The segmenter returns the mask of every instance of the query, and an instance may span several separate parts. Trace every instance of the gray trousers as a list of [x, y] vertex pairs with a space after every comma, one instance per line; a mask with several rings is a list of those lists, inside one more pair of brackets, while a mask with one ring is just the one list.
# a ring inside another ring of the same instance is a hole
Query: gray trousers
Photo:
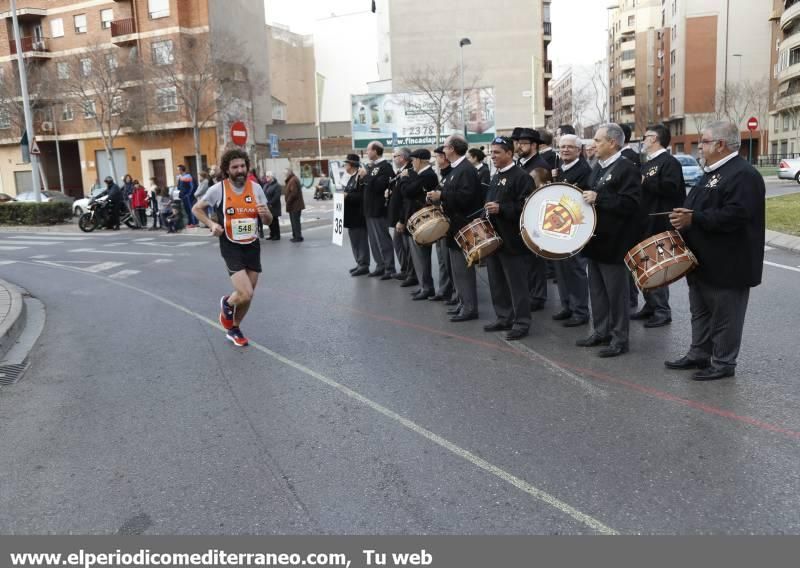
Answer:
[[537, 303], [542, 304], [546, 302], [547, 296], [546, 260], [531, 252], [529, 262], [529, 274], [528, 281], [530, 302], [533, 304]]
[[688, 356], [693, 359], [711, 359], [714, 367], [735, 367], [740, 348], [746, 312], [749, 298], [750, 288], [735, 288], [731, 289], [719, 288], [694, 279], [689, 286], [689, 293], [692, 335], [692, 344]]
[[420, 292], [434, 293], [434, 285], [432, 273], [432, 245], [423, 246], [419, 245], [411, 238], [411, 253], [414, 266], [415, 272], [420, 283]]
[[450, 260], [450, 252], [447, 243], [446, 236], [435, 243], [439, 269], [439, 282], [438, 293], [445, 298], [450, 298], [454, 292], [454, 288], [451, 263]]
[[630, 301], [629, 292], [630, 272], [624, 264], [607, 264], [588, 259], [588, 273], [594, 333], [602, 338], [611, 337], [611, 346], [627, 346], [629, 339], [629, 331]]
[[461, 249], [455, 249], [449, 248], [450, 259], [455, 289], [461, 301], [461, 310], [460, 315], [470, 315], [478, 313], [476, 272], [474, 266], [467, 267], [465, 258]]
[[669, 287], [667, 286], [642, 292], [645, 302], [645, 309], [652, 312], [656, 316], [663, 316], [671, 319], [671, 309], [669, 303]]
[[414, 273], [410, 247], [409, 236], [407, 232], [400, 233], [395, 229], [393, 229], [393, 245], [395, 253], [397, 257], [401, 273], [410, 278]]
[[571, 311], [574, 317], [583, 318], [589, 318], [589, 289], [586, 258], [579, 254], [567, 259], [553, 261], [557, 279], [557, 283], [562, 309]]
[[366, 227], [348, 228], [348, 234], [354, 258], [359, 268], [364, 267], [369, 268], [370, 262], [370, 254], [367, 231]]
[[376, 263], [376, 271], [387, 273], [394, 273], [395, 271], [393, 242], [388, 229], [386, 217], [366, 217], [369, 245]]
[[498, 321], [508, 324], [513, 324], [513, 328], [527, 331], [531, 324], [531, 313], [528, 283], [526, 276], [530, 258], [529, 254], [512, 255], [501, 250], [486, 259], [486, 264], [492, 301]]

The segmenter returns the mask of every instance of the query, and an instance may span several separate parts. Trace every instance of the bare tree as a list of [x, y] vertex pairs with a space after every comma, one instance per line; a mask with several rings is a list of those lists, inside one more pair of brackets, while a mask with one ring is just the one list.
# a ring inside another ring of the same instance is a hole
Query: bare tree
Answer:
[[769, 125], [769, 107], [770, 85], [769, 77], [763, 77], [759, 79], [747, 82], [745, 88], [745, 95], [748, 99], [750, 103], [751, 115], [758, 119], [759, 125], [760, 154], [767, 154], [766, 141]]
[[722, 98], [720, 107], [723, 112], [725, 117], [738, 126], [741, 125], [749, 113], [752, 102], [749, 91], [749, 87], [746, 82], [730, 82], [721, 94]]
[[584, 117], [594, 101], [593, 90], [588, 84], [578, 91], [573, 91], [572, 100], [572, 124], [576, 129], [577, 132], [582, 132], [583, 128]]
[[103, 142], [109, 166], [115, 181], [119, 179], [113, 160], [114, 141], [124, 127], [135, 129], [143, 127], [146, 118], [144, 114], [146, 107], [140, 97], [143, 76], [141, 64], [137, 61], [129, 61], [123, 66], [117, 59], [120, 52], [117, 48], [99, 45], [93, 45], [86, 50], [71, 56], [66, 60], [69, 70], [62, 70], [58, 83], [64, 96], [75, 101], [83, 113], [85, 118], [93, 120]]
[[597, 113], [597, 117], [600, 123], [604, 123], [608, 122], [609, 91], [608, 82], [606, 75], [608, 67], [605, 60], [595, 62], [591, 79], [591, 84], [594, 95], [594, 101], [595, 109]]
[[[10, 65], [2, 67], [0, 85], [0, 122], [8, 124], [15, 134], [20, 134], [25, 131], [25, 119], [17, 64], [15, 59]], [[32, 114], [43, 107], [44, 101], [42, 94], [46, 90], [41, 87], [47, 84], [42, 66], [27, 59], [25, 63]]]

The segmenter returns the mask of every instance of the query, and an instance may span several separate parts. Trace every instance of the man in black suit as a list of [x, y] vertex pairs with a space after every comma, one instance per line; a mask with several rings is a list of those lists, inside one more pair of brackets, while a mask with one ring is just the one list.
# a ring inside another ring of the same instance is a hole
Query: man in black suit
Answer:
[[384, 147], [379, 141], [371, 141], [367, 148], [367, 154], [372, 164], [369, 169], [362, 166], [359, 171], [359, 176], [364, 180], [364, 195], [363, 206], [368, 232], [368, 238], [373, 257], [376, 262], [376, 269], [368, 275], [372, 277], [379, 277], [383, 280], [389, 280], [393, 278], [395, 273], [394, 254], [392, 239], [389, 233], [387, 217], [387, 202], [386, 193], [390, 180], [394, 175], [392, 165], [383, 157]]
[[450, 135], [444, 145], [445, 155], [453, 168], [444, 179], [442, 189], [429, 192], [427, 197], [434, 203], [441, 202], [444, 212], [450, 220], [450, 228], [447, 241], [456, 290], [461, 300], [461, 310], [450, 318], [450, 322], [462, 322], [478, 318], [476, 275], [474, 266], [467, 266], [465, 256], [455, 240], [455, 235], [477, 215], [476, 211], [481, 212], [483, 201], [481, 188], [477, 172], [465, 157], [469, 146], [462, 135]]
[[638, 151], [630, 146], [630, 142], [632, 134], [631, 128], [626, 124], [619, 125], [622, 129], [625, 137], [624, 146], [622, 150], [622, 156], [626, 158], [636, 165], [637, 168], [641, 168], [641, 157]]
[[[426, 194], [436, 189], [439, 182], [438, 178], [430, 164], [431, 152], [426, 149], [420, 149], [410, 153], [412, 169], [402, 174], [408, 180], [399, 186], [403, 196], [405, 209], [404, 215], [406, 220], [426, 205]], [[412, 300], [424, 300], [435, 296], [434, 285], [432, 274], [432, 245], [419, 245], [409, 236], [411, 254], [420, 287], [412, 296]], [[407, 235], [407, 226], [403, 227]]]
[[[577, 327], [587, 324], [589, 320], [589, 289], [587, 271], [587, 259], [580, 253], [566, 259], [553, 261], [561, 305], [561, 310], [552, 317], [555, 321], [563, 321], [564, 327]], [[582, 190], [588, 190], [591, 169], [584, 159], [580, 157], [581, 147], [581, 140], [573, 134], [567, 134], [560, 137], [560, 145], [561, 165], [556, 170], [555, 181], [567, 183], [577, 187]]]
[[530, 128], [523, 128], [518, 136], [517, 144], [518, 164], [526, 173], [530, 174], [535, 168], [540, 167], [548, 170], [552, 170], [547, 162], [538, 156], [538, 151], [541, 140], [539, 133], [535, 130]]
[[518, 340], [528, 335], [531, 321], [527, 276], [530, 254], [520, 235], [520, 218], [526, 198], [532, 193], [534, 187], [533, 178], [513, 162], [513, 141], [505, 137], [496, 137], [491, 145], [491, 157], [497, 171], [491, 180], [486, 199], [485, 210], [503, 243], [497, 252], [486, 259], [486, 263], [492, 301], [497, 317], [496, 321], [483, 327], [488, 332], [507, 330], [506, 340]]
[[[671, 138], [670, 130], [665, 126], [660, 124], [648, 127], [644, 139], [644, 146], [648, 159], [642, 167], [642, 188], [641, 217], [644, 224], [640, 241], [653, 235], [672, 229], [668, 217], [649, 214], [671, 211], [682, 205], [686, 197], [684, 179], [680, 162], [667, 152]], [[647, 320], [644, 325], [647, 328], [661, 327], [672, 322], [669, 301], [669, 286], [642, 292], [646, 303], [640, 311], [631, 316], [631, 320]]]
[[688, 246], [698, 259], [699, 267], [688, 276], [692, 332], [691, 348], [685, 356], [677, 360], [664, 362], [671, 369], [699, 369], [692, 379], [702, 381], [734, 377], [750, 290], [761, 283], [763, 269], [765, 236], [765, 185], [762, 176], [738, 154], [741, 142], [738, 126], [719, 120], [702, 129], [700, 149], [705, 162], [705, 174], [690, 192], [683, 207], [675, 209], [670, 218], [672, 226], [683, 234]]
[[360, 160], [358, 154], [348, 154], [344, 161], [346, 173], [350, 176], [344, 189], [345, 206], [343, 226], [348, 229], [348, 234], [353, 254], [357, 264], [350, 272], [353, 277], [369, 274], [370, 254], [366, 224], [362, 206], [363, 202], [364, 189], [362, 179], [358, 177], [358, 170], [360, 166]]
[[[519, 165], [526, 173], [531, 174], [535, 168], [542, 168], [550, 172], [554, 169], [538, 155], [538, 149], [541, 139], [538, 131], [528, 128], [523, 128], [519, 135], [518, 145]], [[529, 276], [529, 288], [531, 311], [538, 311], [543, 309], [547, 299], [547, 269], [545, 259], [531, 253]]]
[[541, 127], [538, 131], [540, 142], [538, 150], [538, 156], [548, 164], [548, 172], [554, 170], [557, 166], [558, 156], [552, 146], [553, 142], [553, 134], [548, 130]]
[[[438, 265], [439, 269], [439, 281], [438, 292], [433, 296], [429, 298], [432, 301], [444, 301], [446, 305], [453, 306], [458, 303], [455, 292], [451, 265], [449, 251], [446, 238], [442, 238], [435, 244]], [[441, 181], [448, 175], [452, 168], [445, 155], [444, 146], [440, 146], [435, 149], [433, 154], [435, 158], [439, 181]]]
[[588, 258], [588, 269], [594, 333], [587, 338], [576, 342], [578, 346], [587, 347], [608, 345], [598, 353], [600, 357], [615, 357], [627, 352], [629, 348], [629, 292], [630, 274], [624, 262], [624, 256], [638, 238], [640, 225], [639, 212], [641, 196], [641, 174], [634, 164], [620, 155], [625, 136], [618, 124], [610, 123], [600, 127], [594, 137], [599, 162], [593, 171], [589, 183], [590, 189], [583, 193], [584, 202], [595, 205], [597, 216], [595, 234], [583, 250], [583, 254]]
[[394, 149], [393, 156], [395, 172], [388, 191], [389, 201], [387, 213], [389, 225], [393, 228], [393, 244], [400, 268], [395, 278], [402, 281], [401, 287], [417, 286], [418, 282], [411, 257], [409, 239], [405, 227], [405, 207], [401, 185], [408, 181], [407, 175], [403, 176], [403, 171], [410, 171], [412, 167], [410, 160], [411, 149], [407, 148]]

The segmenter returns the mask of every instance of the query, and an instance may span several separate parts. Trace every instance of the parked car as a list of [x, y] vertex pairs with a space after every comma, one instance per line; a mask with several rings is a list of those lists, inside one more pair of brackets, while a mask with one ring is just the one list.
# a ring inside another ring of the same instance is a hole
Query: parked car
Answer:
[[12, 202], [15, 201], [15, 198], [9, 195], [4, 193], [0, 193], [0, 203]]
[[83, 213], [89, 210], [88, 206], [91, 199], [97, 196], [106, 191], [106, 187], [104, 186], [102, 187], [96, 187], [91, 190], [90, 196], [75, 200], [72, 207], [73, 215], [80, 217]]
[[780, 161], [778, 171], [778, 178], [781, 179], [794, 180], [800, 183], [800, 158], [787, 158]]
[[674, 156], [680, 163], [682, 167], [684, 180], [687, 187], [694, 187], [703, 174], [703, 171], [696, 159], [693, 156], [685, 154], [675, 154]]
[[[41, 191], [41, 202], [58, 201], [62, 201], [72, 203], [75, 198], [63, 194], [59, 191], [49, 190]], [[22, 202], [35, 202], [35, 193], [32, 191], [17, 194], [16, 200]]]

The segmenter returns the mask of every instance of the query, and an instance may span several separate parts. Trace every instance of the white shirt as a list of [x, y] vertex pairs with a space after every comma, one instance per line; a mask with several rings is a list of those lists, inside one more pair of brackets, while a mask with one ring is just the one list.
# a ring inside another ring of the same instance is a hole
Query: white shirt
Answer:
[[425, 171], [432, 168], [430, 167], [432, 166], [428, 165], [426, 166], [417, 172], [417, 175], [419, 175], [423, 173]]
[[512, 161], [512, 163], [505, 167], [497, 171], [499, 172], [496, 173], [504, 173], [508, 171], [513, 168], [515, 164]]
[[600, 167], [604, 169], [608, 167], [618, 160], [622, 156], [621, 151], [619, 151], [608, 159], [609, 160], [602, 161], [604, 160], [599, 160]]
[[704, 172], [709, 173], [715, 171], [739, 155], [738, 152], [733, 152], [713, 165], [704, 167]]
[[667, 151], [667, 150], [663, 148], [651, 154], [648, 154], [647, 159], [648, 157], [648, 161], [656, 158]]
[[580, 160], [580, 158], [576, 158], [576, 159], [569, 163], [562, 163], [561, 168], [562, 171], [565, 172], [567, 171], [577, 164]]
[[463, 161], [466, 159], [466, 155], [461, 157], [455, 161], [451, 163], [451, 167], [454, 169]]
[[373, 167], [378, 165], [379, 164], [384, 161], [386, 161], [386, 158], [382, 156], [381, 157], [374, 161], [373, 163]]

